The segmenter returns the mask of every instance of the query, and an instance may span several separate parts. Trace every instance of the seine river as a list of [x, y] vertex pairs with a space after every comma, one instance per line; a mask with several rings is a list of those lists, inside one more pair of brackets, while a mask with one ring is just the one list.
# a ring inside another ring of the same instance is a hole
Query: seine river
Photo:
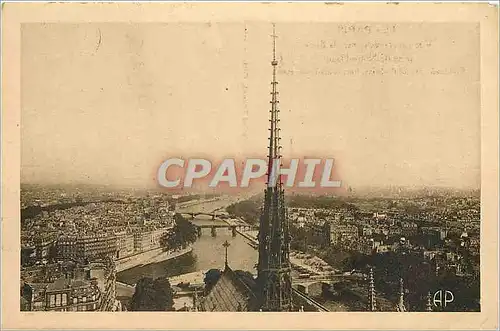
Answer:
[[[256, 265], [258, 258], [258, 252], [248, 244], [248, 240], [239, 234], [234, 238], [230, 229], [222, 228], [218, 228], [216, 237], [212, 237], [210, 229], [202, 229], [202, 235], [193, 245], [193, 249], [192, 253], [173, 260], [166, 261], [141, 267], [137, 267], [121, 272], [117, 274], [117, 281], [128, 284], [135, 284], [140, 279], [144, 277], [158, 278], [159, 277], [170, 277], [197, 271], [207, 271], [212, 268], [223, 269], [225, 256], [225, 250], [223, 243], [227, 240], [230, 244], [228, 251], [228, 263], [233, 270], [242, 270], [256, 273]], [[326, 306], [332, 311], [345, 311], [346, 309], [344, 305], [324, 299], [318, 299], [322, 304]], [[198, 220], [195, 222], [201, 224], [207, 222], [207, 220]], [[128, 295], [124, 295], [130, 297], [133, 292]]]
[[[257, 272], [256, 267], [258, 256], [257, 250], [250, 246], [247, 239], [238, 234], [233, 238], [231, 229], [225, 228], [221, 228], [217, 229], [217, 236], [212, 238], [211, 229], [202, 229], [202, 234], [193, 245], [193, 250], [190, 254], [171, 260], [140, 267], [138, 267], [123, 271], [117, 274], [117, 281], [128, 284], [135, 284], [140, 279], [144, 277], [158, 278], [159, 277], [171, 277], [183, 274], [197, 271], [201, 271], [205, 272], [211, 269], [224, 269], [224, 264], [225, 250], [223, 243], [227, 240], [230, 245], [228, 249], [228, 262], [230, 267], [234, 270], [242, 270], [251, 272], [255, 274]], [[317, 299], [331, 311], [345, 311], [346, 309], [344, 305], [320, 298]], [[201, 224], [207, 223], [214, 224], [212, 220], [197, 219], [194, 223]], [[130, 291], [129, 295], [121, 294], [125, 296], [129, 297], [134, 293]]]
[[244, 270], [256, 273], [255, 265], [257, 262], [258, 252], [248, 244], [247, 240], [239, 234], [234, 238], [230, 229], [222, 228], [218, 228], [216, 237], [212, 237], [210, 229], [202, 229], [202, 235], [193, 245], [193, 249], [192, 253], [176, 259], [162, 262], [141, 267], [137, 267], [121, 272], [117, 274], [117, 281], [129, 284], [135, 284], [140, 278], [147, 277], [157, 278], [160, 277], [170, 277], [197, 271], [207, 271], [213, 268], [224, 269], [225, 249], [222, 244], [227, 240], [230, 244], [228, 251], [228, 263], [233, 270]]

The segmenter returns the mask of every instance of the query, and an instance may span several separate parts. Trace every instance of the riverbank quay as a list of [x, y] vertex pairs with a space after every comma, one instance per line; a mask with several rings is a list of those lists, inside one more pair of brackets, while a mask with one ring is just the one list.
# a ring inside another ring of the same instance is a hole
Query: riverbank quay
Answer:
[[193, 286], [204, 285], [204, 281], [205, 273], [204, 271], [198, 271], [194, 272], [183, 274], [177, 276], [169, 277], [170, 284], [173, 286], [177, 286], [188, 285]]
[[116, 269], [117, 273], [129, 269], [142, 265], [151, 258], [160, 254], [163, 252], [163, 248], [156, 248], [128, 256], [127, 257], [115, 260]]
[[183, 249], [172, 251], [166, 251], [162, 248], [157, 248], [140, 253], [129, 256], [115, 261], [116, 269], [116, 273], [121, 272], [138, 266], [142, 266], [154, 263], [158, 263], [179, 257], [192, 252], [192, 247], [190, 246]]
[[159, 263], [173, 259], [180, 257], [184, 255], [192, 252], [192, 246], [188, 246], [188, 247], [182, 249], [170, 251], [166, 251], [157, 255], [153, 257], [147, 261], [142, 265], [146, 265], [154, 263]]

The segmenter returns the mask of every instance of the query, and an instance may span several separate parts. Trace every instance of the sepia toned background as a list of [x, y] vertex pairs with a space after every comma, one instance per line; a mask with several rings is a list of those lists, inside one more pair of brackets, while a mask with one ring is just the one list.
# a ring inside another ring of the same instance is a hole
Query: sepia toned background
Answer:
[[[4, 185], [4, 240], [6, 231], [12, 234], [3, 247], [3, 288], [8, 289], [6, 279], [18, 282], [18, 182], [84, 181], [122, 184], [124, 178], [135, 185], [151, 182], [151, 176], [143, 175], [153, 165], [174, 154], [206, 153], [215, 157], [232, 156], [238, 153], [260, 153], [265, 144], [270, 71], [270, 24], [255, 22], [259, 14], [271, 15], [263, 21], [277, 20], [278, 54], [283, 59], [279, 74], [285, 150], [292, 154], [323, 153], [338, 156], [343, 179], [354, 185], [378, 184], [429, 185], [481, 187], [483, 196], [482, 279], [482, 312], [469, 314], [436, 314], [421, 320], [416, 314], [392, 318], [364, 313], [362, 321], [351, 312], [305, 319], [295, 313], [285, 321], [277, 314], [259, 316], [260, 324], [249, 313], [227, 320], [233, 314], [203, 315], [203, 319], [168, 316], [169, 326], [160, 317], [138, 323], [137, 314], [111, 315], [90, 319], [69, 314], [54, 319], [50, 316], [21, 315], [3, 302], [2, 312], [9, 311], [8, 327], [61, 326], [71, 320], [75, 327], [107, 327], [190, 328], [303, 328], [398, 327], [417, 328], [424, 327], [496, 327], [497, 294], [497, 205], [485, 203], [497, 199], [497, 168], [496, 85], [495, 27], [488, 15], [494, 16], [494, 11], [484, 6], [394, 6], [362, 7], [310, 6], [297, 18], [290, 6], [211, 6], [222, 9], [215, 14], [203, 6], [161, 7], [171, 20], [198, 21], [181, 24], [73, 24], [84, 16], [103, 23], [103, 7], [58, 5], [57, 9], [33, 6], [24, 11], [25, 22], [65, 18], [70, 24], [20, 24], [20, 11], [10, 14], [4, 40], [10, 47], [4, 58], [11, 66], [4, 76], [4, 85], [12, 99], [4, 99], [15, 112], [4, 112], [4, 131], [11, 130], [11, 135], [3, 137]], [[408, 52], [396, 51], [394, 55], [413, 58], [405, 74], [362, 76], [357, 70], [371, 69], [367, 63], [336, 66], [350, 39], [338, 27], [323, 21], [392, 22], [422, 19], [456, 21], [444, 24], [396, 24], [404, 30], [389, 34], [379, 31], [377, 38], [357, 35], [354, 40], [409, 43], [436, 38], [429, 49]], [[160, 12], [157, 8], [131, 5], [113, 9], [117, 20], [144, 19]], [[323, 45], [333, 39], [344, 48], [325, 54]], [[18, 293], [6, 290], [3, 298], [17, 302]], [[174, 40], [175, 47], [158, 41], [169, 36]], [[193, 51], [190, 40], [206, 40]], [[426, 64], [431, 60], [441, 66], [431, 69]], [[156, 16], [151, 20], [164, 21], [166, 17]], [[320, 24], [303, 23], [311, 20], [324, 22]], [[63, 6], [70, 14], [61, 16]]]
[[[213, 160], [229, 157], [242, 158], [266, 154], [272, 47], [272, 23], [250, 22], [166, 23], [31, 23], [22, 25], [21, 84], [21, 124], [22, 150], [21, 182], [26, 183], [85, 183], [148, 187], [155, 186], [154, 173], [164, 159], [175, 156], [196, 157], [202, 154]], [[358, 21], [354, 24], [287, 22], [277, 24], [277, 55], [280, 62], [278, 74], [281, 112], [281, 134], [284, 156], [303, 156], [335, 157], [343, 181], [352, 187], [398, 185], [430, 186], [479, 189], [480, 180], [480, 134], [479, 25], [475, 23], [374, 23]]]

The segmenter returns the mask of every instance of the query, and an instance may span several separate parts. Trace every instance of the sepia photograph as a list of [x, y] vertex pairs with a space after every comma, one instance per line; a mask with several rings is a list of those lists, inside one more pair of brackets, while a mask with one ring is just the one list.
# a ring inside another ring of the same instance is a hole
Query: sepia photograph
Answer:
[[[12, 196], [17, 215], [9, 223], [18, 228], [17, 268], [18, 290], [18, 312], [55, 319], [71, 312], [109, 312], [121, 317], [131, 312], [198, 313], [201, 320], [211, 312], [233, 312], [286, 313], [306, 321], [318, 312], [333, 320], [342, 313], [363, 313], [355, 319], [365, 316], [405, 318], [401, 313], [420, 313], [418, 320], [444, 313], [484, 314], [485, 310], [485, 294], [497, 295], [497, 284], [485, 285], [485, 250], [490, 254], [489, 274], [498, 282], [497, 239], [485, 248], [484, 223], [491, 224], [489, 238], [497, 237], [498, 163], [485, 160], [484, 101], [482, 35], [484, 29], [479, 20], [422, 21], [398, 19], [320, 20], [265, 18], [218, 19], [208, 16], [204, 19], [133, 21], [68, 20], [21, 21], [18, 32], [19, 56], [18, 172], [17, 193]], [[498, 156], [498, 126], [492, 122], [494, 134], [492, 156]]]

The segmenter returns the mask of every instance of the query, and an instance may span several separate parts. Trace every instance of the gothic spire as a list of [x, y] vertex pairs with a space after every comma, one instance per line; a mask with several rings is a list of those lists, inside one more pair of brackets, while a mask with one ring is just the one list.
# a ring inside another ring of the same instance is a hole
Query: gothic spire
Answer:
[[279, 173], [281, 158], [278, 97], [277, 87], [278, 83], [276, 78], [278, 62], [276, 56], [276, 38], [275, 27], [273, 24], [273, 39], [272, 70], [270, 120], [270, 127], [269, 132], [267, 186], [265, 190], [264, 207], [261, 214], [259, 230], [259, 248], [258, 281], [261, 292], [261, 307], [263, 311], [291, 311], [292, 307], [291, 292], [291, 270], [289, 256], [289, 232], [287, 215], [285, 205], [284, 192]]
[[368, 297], [369, 303], [369, 310], [371, 311], [375, 311], [377, 310], [376, 305], [376, 301], [375, 290], [374, 281], [373, 268], [370, 268], [369, 281], [369, 299]]

